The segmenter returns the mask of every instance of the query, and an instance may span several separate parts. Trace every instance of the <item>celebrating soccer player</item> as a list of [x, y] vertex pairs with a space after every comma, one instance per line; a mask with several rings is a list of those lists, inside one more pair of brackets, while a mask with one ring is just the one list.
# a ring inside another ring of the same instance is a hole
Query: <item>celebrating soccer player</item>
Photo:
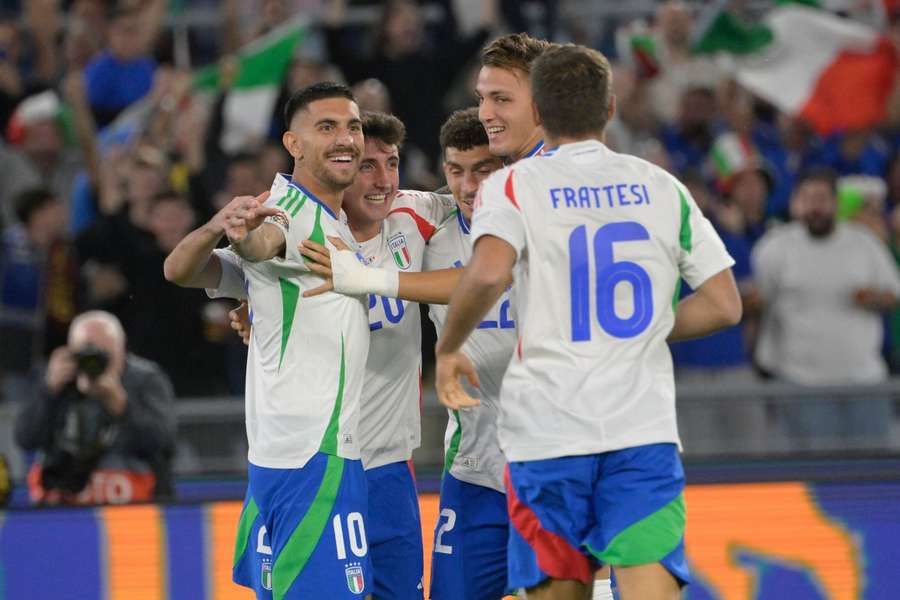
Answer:
[[[440, 400], [452, 410], [478, 404], [460, 384], [460, 376], [478, 380], [472, 362], [461, 350], [466, 339], [502, 295], [515, 269], [519, 343], [502, 384], [499, 441], [509, 463], [506, 482], [512, 528], [509, 560], [510, 586], [527, 588], [529, 598], [588, 598], [598, 564], [613, 565], [623, 600], [675, 599], [688, 579], [683, 540], [685, 520], [683, 471], [679, 457], [671, 358], [665, 340], [704, 335], [740, 320], [741, 302], [730, 270], [733, 260], [682, 184], [664, 171], [637, 158], [613, 153], [602, 143], [604, 127], [614, 111], [609, 63], [598, 52], [574, 45], [546, 50], [532, 65], [531, 80], [534, 102], [550, 151], [498, 171], [484, 182], [475, 207], [471, 236], [475, 242], [473, 256], [453, 296], [437, 349], [437, 389]], [[676, 305], [678, 278], [684, 277], [696, 292]]]
[[[255, 316], [248, 357], [246, 420], [249, 448], [249, 485], [237, 535], [234, 581], [254, 588], [258, 598], [357, 598], [370, 592], [372, 577], [366, 532], [368, 506], [358, 427], [360, 398], [369, 341], [367, 307], [363, 298], [329, 293], [306, 299], [302, 293], [322, 284], [296, 249], [307, 237], [325, 244], [330, 236], [353, 243], [351, 234], [338, 218], [344, 190], [354, 182], [363, 150], [362, 124], [356, 103], [346, 86], [322, 82], [296, 92], [286, 105], [283, 143], [295, 160], [291, 180], [278, 176], [269, 196], [236, 198], [207, 224], [186, 237], [166, 260], [166, 278], [185, 286], [215, 288], [215, 294], [232, 297], [247, 294]], [[224, 234], [232, 244], [229, 250], [213, 250]], [[223, 261], [238, 267], [222, 269]]]

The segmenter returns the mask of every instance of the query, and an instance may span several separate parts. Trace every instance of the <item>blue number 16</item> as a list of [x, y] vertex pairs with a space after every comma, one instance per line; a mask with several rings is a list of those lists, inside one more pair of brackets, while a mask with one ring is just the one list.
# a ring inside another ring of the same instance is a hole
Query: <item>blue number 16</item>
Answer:
[[[649, 234], [644, 226], [636, 222], [618, 222], [607, 224], [598, 229], [593, 238], [593, 245], [596, 274], [596, 300], [597, 318], [602, 329], [610, 335], [619, 338], [632, 338], [643, 332], [651, 323], [653, 315], [652, 284], [647, 271], [635, 262], [613, 260], [613, 244], [617, 242], [649, 240]], [[582, 225], [573, 230], [568, 239], [570, 264], [571, 328], [573, 341], [587, 341], [591, 339], [591, 329], [588, 243], [586, 226]], [[629, 282], [633, 293], [633, 314], [627, 318], [620, 318], [615, 311], [615, 287], [622, 282]]]

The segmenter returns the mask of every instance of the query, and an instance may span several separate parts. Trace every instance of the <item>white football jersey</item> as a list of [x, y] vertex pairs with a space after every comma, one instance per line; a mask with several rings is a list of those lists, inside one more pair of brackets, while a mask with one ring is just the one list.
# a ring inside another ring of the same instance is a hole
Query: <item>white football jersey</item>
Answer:
[[500, 445], [510, 462], [592, 454], [653, 443], [679, 442], [675, 414], [675, 390], [671, 357], [665, 340], [673, 326], [680, 276], [696, 289], [709, 278], [734, 264], [708, 220], [702, 215], [686, 188], [667, 172], [641, 159], [613, 152], [596, 140], [564, 145], [498, 171], [485, 180], [475, 204], [472, 241], [486, 234], [508, 241], [517, 253], [515, 279], [519, 342], [503, 381], [499, 427]]
[[[474, 363], [481, 385], [480, 389], [472, 389], [466, 384], [468, 392], [482, 401], [480, 405], [470, 409], [448, 411], [449, 417], [445, 438], [445, 467], [455, 478], [472, 484], [484, 486], [505, 493], [503, 477], [506, 463], [498, 442], [497, 429], [501, 383], [516, 344], [515, 318], [508, 289], [464, 344], [463, 351]], [[457, 210], [436, 232], [427, 246], [424, 270], [435, 270], [462, 266], [469, 262], [472, 252], [472, 240], [469, 227]], [[429, 315], [439, 334], [446, 320], [448, 307], [444, 305], [429, 305]]]
[[[413, 450], [419, 446], [421, 433], [421, 325], [419, 303], [369, 294], [368, 298], [370, 346], [365, 375], [360, 416], [360, 434], [363, 464], [368, 469], [411, 459]], [[359, 244], [359, 251], [367, 265], [404, 272], [421, 272], [425, 246], [439, 224], [454, 207], [452, 198], [428, 192], [401, 191], [397, 196], [379, 234], [375, 238]]]
[[300, 468], [317, 452], [353, 459], [360, 459], [361, 440], [358, 431], [360, 401], [369, 341], [366, 298], [346, 296], [332, 292], [309, 298], [302, 297], [303, 292], [322, 285], [322, 278], [310, 272], [297, 248], [304, 239], [311, 239], [331, 247], [328, 236], [339, 236], [352, 246], [353, 242], [346, 224], [307, 190], [279, 174], [274, 182], [266, 205], [282, 209], [278, 216], [267, 218], [284, 232], [286, 243], [285, 257], [257, 263], [244, 260], [229, 250], [215, 250], [223, 264], [223, 274], [218, 288], [211, 295], [249, 299], [253, 326], [248, 355], [245, 405], [250, 464], [271, 468]]

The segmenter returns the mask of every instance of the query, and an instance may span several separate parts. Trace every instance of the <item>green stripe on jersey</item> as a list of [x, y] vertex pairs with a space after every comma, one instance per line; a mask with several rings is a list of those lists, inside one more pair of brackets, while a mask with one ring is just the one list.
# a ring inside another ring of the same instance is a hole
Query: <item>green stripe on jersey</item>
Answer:
[[462, 427], [458, 410], [453, 410], [453, 414], [456, 421], [457, 426], [451, 438], [450, 444], [447, 450], [445, 458], [445, 472], [449, 472], [453, 464], [458, 453], [461, 437], [461, 433]]
[[682, 284], [682, 280], [680, 275], [676, 282], [672, 300], [672, 305], [673, 311], [677, 310], [677, 305], [679, 304]]
[[296, 201], [299, 195], [299, 191], [295, 188], [290, 187], [288, 193], [290, 197], [287, 203], [284, 207], [284, 211], [289, 211]]
[[681, 219], [679, 235], [679, 239], [680, 247], [687, 252], [691, 252], [692, 248], [692, 232], [690, 222], [690, 214], [691, 208], [681, 188], [677, 186], [680, 202], [680, 211]]
[[309, 239], [322, 245], [325, 245], [325, 237], [321, 222], [322, 205], [318, 204], [316, 206], [315, 222], [313, 230], [310, 235]]
[[341, 335], [341, 350], [338, 389], [333, 410], [322, 440], [319, 451], [326, 454], [333, 455], [337, 455], [337, 439], [339, 427], [339, 421], [341, 412], [345, 379], [345, 362], [344, 343], [343, 332]]
[[[680, 217], [679, 244], [682, 250], [690, 253], [692, 249], [692, 232], [690, 222], [690, 206], [680, 186], [676, 186], [679, 195], [680, 205]], [[677, 306], [680, 300], [680, 296], [682, 281], [680, 276], [676, 284], [672, 300], [673, 311], [677, 309]]]
[[307, 195], [303, 194], [298, 203], [291, 213], [292, 218], [296, 217], [300, 210], [303, 206], [307, 199]]
[[318, 490], [309, 508], [277, 557], [273, 566], [273, 600], [282, 600], [304, 568], [322, 536], [336, 501], [342, 478], [344, 466], [344, 459], [334, 456], [328, 456], [325, 470]]
[[588, 550], [603, 563], [612, 565], [631, 566], [658, 562], [676, 548], [684, 536], [686, 515], [683, 493], [662, 508], [629, 526], [614, 536], [603, 550], [599, 551], [587, 545]]
[[235, 546], [233, 564], [236, 565], [243, 555], [248, 545], [250, 532], [253, 523], [259, 514], [259, 509], [252, 496], [242, 511], [239, 521]]
[[279, 282], [281, 290], [283, 315], [282, 316], [282, 330], [280, 354], [278, 369], [280, 370], [285, 353], [286, 348], [292, 329], [293, 322], [299, 297], [299, 286], [283, 278], [279, 278]]
[[282, 207], [285, 203], [285, 202], [289, 200], [291, 196], [291, 188], [288, 188], [288, 189], [284, 194], [278, 201], [276, 204], [277, 207]]

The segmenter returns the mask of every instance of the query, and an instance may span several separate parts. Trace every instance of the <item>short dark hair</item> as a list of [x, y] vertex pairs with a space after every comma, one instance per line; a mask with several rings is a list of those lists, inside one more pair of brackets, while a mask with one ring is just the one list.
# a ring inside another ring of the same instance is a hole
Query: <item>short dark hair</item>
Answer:
[[15, 199], [14, 205], [16, 218], [23, 224], [27, 224], [33, 214], [42, 208], [59, 200], [59, 198], [53, 191], [48, 188], [42, 187], [36, 187], [21, 192]]
[[343, 97], [355, 102], [353, 94], [349, 87], [340, 83], [330, 82], [319, 82], [300, 89], [293, 93], [286, 104], [284, 112], [284, 124], [286, 129], [290, 129], [291, 122], [295, 114], [299, 111], [307, 107], [312, 102], [319, 100], [338, 97]]
[[571, 44], [550, 48], [533, 62], [531, 76], [532, 97], [545, 131], [550, 137], [583, 135], [587, 133], [602, 132], [606, 125], [611, 95], [611, 68], [607, 59], [596, 50]]
[[495, 67], [509, 70], [518, 69], [527, 74], [530, 73], [533, 61], [544, 52], [555, 45], [549, 41], [532, 37], [525, 33], [514, 33], [497, 38], [484, 47], [481, 53], [481, 65], [487, 67]]
[[447, 148], [450, 147], [465, 151], [477, 146], [489, 145], [489, 141], [484, 127], [479, 118], [477, 107], [454, 111], [442, 126], [440, 132], [440, 144], [442, 151], [446, 152]]
[[819, 181], [827, 184], [835, 195], [837, 192], [837, 185], [838, 177], [836, 172], [832, 168], [818, 166], [820, 167], [811, 167], [802, 172], [799, 176], [793, 189], [796, 190], [805, 183], [812, 181]]
[[406, 132], [405, 126], [401, 120], [395, 116], [385, 113], [370, 111], [364, 111], [361, 117], [362, 122], [363, 134], [366, 139], [376, 139], [387, 145], [395, 145], [399, 148], [402, 144], [405, 138]]

